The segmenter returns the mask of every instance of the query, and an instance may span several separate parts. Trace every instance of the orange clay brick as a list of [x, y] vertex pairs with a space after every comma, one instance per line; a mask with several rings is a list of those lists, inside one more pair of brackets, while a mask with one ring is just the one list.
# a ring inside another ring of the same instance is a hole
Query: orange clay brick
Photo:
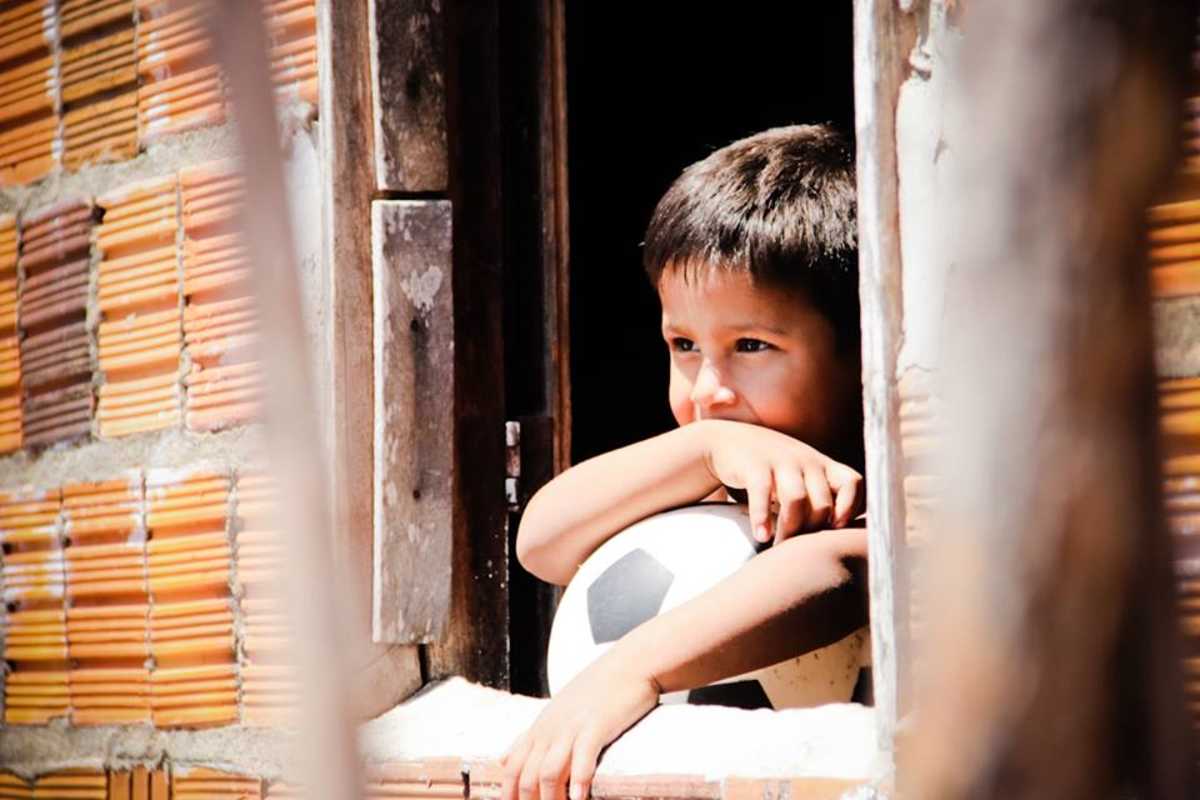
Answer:
[[47, 208], [22, 221], [22, 245], [19, 261], [25, 277], [19, 308], [19, 325], [24, 334], [20, 344], [21, 379], [24, 395], [21, 414], [23, 445], [36, 447], [88, 436], [91, 431], [93, 406], [91, 341], [86, 318], [89, 287], [90, 240], [97, 210], [88, 202], [73, 200]]
[[54, 19], [54, 4], [43, 0], [26, 0], [22, 2], [9, 3], [0, 13], [0, 62], [6, 62], [45, 48], [50, 44]]
[[240, 472], [236, 481], [236, 532], [237, 575], [242, 616], [243, 648], [248, 662], [242, 672], [243, 721], [248, 725], [287, 727], [295, 723], [293, 716], [299, 697], [291, 649], [291, 630], [282, 589], [287, 546], [277, 529], [278, 491], [275, 481], [260, 467]]
[[[1159, 383], [1160, 426], [1163, 432], [1164, 458], [1163, 497], [1168, 526], [1174, 535], [1184, 539], [1200, 535], [1200, 378], [1166, 379]], [[1200, 579], [1190, 576], [1179, 579], [1176, 584], [1182, 634], [1185, 638], [1185, 650], [1190, 653], [1200, 652]], [[1192, 712], [1194, 724], [1200, 728], [1200, 659], [1192, 658], [1184, 663], [1189, 708]]]
[[57, 490], [45, 491], [0, 492], [0, 540], [4, 547], [2, 569], [4, 592], [4, 657], [13, 668], [5, 682], [5, 721], [10, 724], [42, 723], [67, 713], [69, 706], [67, 671], [69, 657], [65, 605], [65, 576], [61, 516], [61, 493]]
[[138, 60], [142, 81], [138, 94], [138, 116], [142, 141], [150, 142], [165, 135], [174, 134], [200, 127], [222, 124], [227, 119], [225, 86], [208, 36], [207, 17], [211, 11], [211, 5], [177, 0], [139, 0], [138, 6], [142, 21], [139, 29]]
[[131, 16], [130, 25], [108, 35], [78, 43], [69, 40], [64, 46], [60, 67], [63, 103], [68, 104], [119, 88], [136, 80], [136, 51]]
[[206, 768], [186, 768], [177, 766], [172, 770], [171, 781], [171, 795], [174, 800], [250, 800], [262, 800], [262, 781], [258, 778], [228, 773]]
[[63, 44], [59, 66], [63, 112], [63, 163], [69, 169], [77, 169], [84, 164], [129, 159], [138, 151], [137, 94], [138, 72], [133, 0], [66, 0], [61, 9]]
[[55, 5], [53, 0], [28, 0], [24, 2], [6, 3], [0, 14], [0, 186], [31, 182], [46, 176], [57, 167], [60, 146], [58, 110], [59, 102], [58, 72], [52, 51], [55, 22]]
[[20, 449], [22, 442], [20, 393], [21, 389], [20, 352], [17, 328], [18, 284], [17, 275], [17, 264], [19, 248], [19, 236], [15, 218], [11, 215], [0, 215], [0, 454]]
[[1186, 262], [1154, 267], [1150, 270], [1152, 295], [1157, 299], [1162, 299], [1200, 294], [1200, 260], [1192, 262]]
[[106, 380], [99, 393], [98, 413], [100, 436], [110, 438], [175, 426], [181, 422], [182, 391], [179, 380], [182, 333], [178, 255], [174, 246], [179, 227], [177, 209], [177, 182], [174, 175], [129, 185], [98, 198], [98, 203], [106, 212], [97, 232], [97, 245], [104, 255], [99, 268], [98, 299], [103, 318], [98, 330], [99, 367]]
[[1177, 535], [1190, 536], [1200, 533], [1200, 378], [1184, 378], [1159, 381], [1160, 427], [1164, 436], [1164, 500], [1169, 528]]
[[11, 214], [0, 214], [0, 335], [16, 334], [17, 290], [16, 276], [19, 247], [19, 234], [15, 216]]
[[103, 771], [83, 770], [70, 770], [39, 777], [35, 782], [33, 796], [36, 800], [42, 798], [50, 800], [107, 800], [107, 777]]
[[185, 169], [180, 175], [184, 233], [184, 293], [187, 299], [183, 322], [185, 343], [193, 366], [185, 378], [187, 390], [187, 426], [193, 430], [213, 430], [260, 418], [263, 391], [261, 366], [254, 358], [258, 332], [258, 317], [248, 284], [249, 268], [244, 245], [237, 227], [245, 192], [243, 180], [231, 162], [216, 162]]
[[120, 22], [132, 22], [134, 6], [133, 0], [60, 0], [59, 18], [60, 34], [64, 39], [107, 25]]
[[[366, 784], [363, 796], [367, 800], [383, 800], [396, 797], [421, 798], [443, 798], [462, 797], [464, 793], [462, 762], [455, 760], [432, 759], [424, 762], [412, 763], [393, 763], [371, 764], [366, 771]], [[472, 772], [472, 790], [478, 789], [483, 782], [476, 779], [478, 772]]]
[[66, 168], [76, 170], [88, 164], [126, 160], [136, 156], [138, 149], [136, 106], [136, 93], [132, 89], [123, 94], [72, 108], [63, 115], [63, 163]]
[[288, 728], [296, 725], [296, 711], [300, 689], [300, 685], [293, 668], [285, 665], [259, 665], [252, 664], [242, 667], [242, 687], [243, 719], [246, 726]]
[[1154, 206], [1148, 212], [1149, 227], [1148, 231], [1151, 289], [1153, 297], [1160, 299], [1200, 294], [1200, 201], [1191, 200]]
[[315, 105], [317, 101], [318, 87], [316, 32], [316, 0], [264, 0], [263, 6], [271, 42], [270, 58], [272, 79], [278, 95], [285, 99], [302, 99]]
[[131, 771], [119, 772], [108, 772], [108, 800], [169, 800], [169, 779], [165, 770], [149, 770], [145, 768], [136, 768]]
[[67, 611], [67, 635], [73, 666], [68, 675], [74, 724], [124, 724], [150, 721], [149, 684], [149, 597], [147, 584], [142, 476], [137, 470], [114, 480], [63, 486], [63, 516], [69, 543], [65, 551], [69, 607]]
[[33, 785], [16, 775], [8, 772], [0, 772], [0, 800], [33, 800]]
[[1192, 222], [1200, 222], [1200, 200], [1187, 200], [1185, 201], [1163, 204], [1151, 207], [1147, 213], [1148, 220], [1152, 228], [1156, 226], [1185, 224]]
[[157, 726], [226, 724], [237, 720], [237, 682], [228, 518], [231, 482], [227, 476], [210, 473], [181, 473], [175, 470], [150, 470], [146, 476], [146, 519], [150, 537], [147, 547], [148, 581], [151, 595], [150, 628], [151, 650], [157, 666], [151, 676], [153, 720]]
[[106, 796], [107, 800], [130, 800], [132, 794], [133, 772], [124, 772], [110, 771], [107, 776]]

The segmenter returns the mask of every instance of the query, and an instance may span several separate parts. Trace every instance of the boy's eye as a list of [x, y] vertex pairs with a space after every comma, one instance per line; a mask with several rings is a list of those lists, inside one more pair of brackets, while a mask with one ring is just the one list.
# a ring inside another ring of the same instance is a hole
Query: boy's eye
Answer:
[[682, 337], [673, 337], [670, 341], [671, 349], [680, 352], [693, 352], [695, 349], [695, 344], [692, 340]]
[[759, 352], [772, 348], [770, 344], [761, 340], [750, 338], [742, 338], [737, 340], [735, 348], [737, 352], [750, 353], [755, 352]]

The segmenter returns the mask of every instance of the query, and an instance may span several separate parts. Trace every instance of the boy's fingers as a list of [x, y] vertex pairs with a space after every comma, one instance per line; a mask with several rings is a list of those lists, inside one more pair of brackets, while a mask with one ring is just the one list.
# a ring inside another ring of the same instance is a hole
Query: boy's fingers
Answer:
[[806, 521], [806, 530], [816, 530], [831, 525], [833, 502], [829, 481], [823, 470], [811, 470], [805, 473], [805, 478], [809, 501], [809, 511]]
[[746, 486], [748, 502], [748, 510], [754, 536], [759, 542], [767, 542], [770, 537], [770, 529], [769, 522], [770, 512], [769, 508], [772, 491], [772, 479], [770, 471], [764, 469], [747, 476]]
[[802, 474], [791, 472], [776, 474], [775, 483], [776, 494], [779, 504], [779, 509], [774, 534], [774, 544], [778, 543], [801, 528], [808, 514], [808, 494]]
[[560, 737], [558, 742], [546, 752], [539, 769], [539, 788], [540, 800], [565, 800], [566, 794], [566, 773], [569, 765], [570, 749], [569, 740], [565, 737]]
[[520, 776], [529, 747], [529, 740], [527, 736], [522, 735], [512, 746], [502, 759], [502, 780], [500, 800], [517, 800], [517, 787]]
[[836, 493], [833, 525], [839, 528], [846, 526], [859, 511], [865, 499], [862, 489], [862, 477], [855, 473], [848, 476], [829, 476], [831, 480], [840, 479], [835, 485]]
[[519, 800], [538, 800], [538, 794], [541, 762], [545, 752], [545, 746], [538, 746], [531, 749], [522, 768], [518, 782], [518, 790]]
[[571, 762], [569, 796], [569, 800], [585, 800], [589, 797], [596, 764], [603, 745], [601, 738], [594, 730], [588, 727], [576, 741]]

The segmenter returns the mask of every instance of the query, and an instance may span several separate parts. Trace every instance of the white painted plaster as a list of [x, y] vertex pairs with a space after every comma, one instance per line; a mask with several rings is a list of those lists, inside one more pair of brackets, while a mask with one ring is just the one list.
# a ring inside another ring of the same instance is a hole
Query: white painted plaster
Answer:
[[903, 342], [897, 361], [898, 376], [912, 368], [936, 370], [941, 359], [942, 323], [946, 299], [945, 288], [951, 267], [940, 245], [949, 218], [946, 193], [942, 189], [948, 169], [952, 168], [961, 140], [955, 136], [946, 108], [947, 84], [953, 77], [962, 35], [948, 23], [944, 0], [933, 0], [927, 11], [927, 28], [910, 57], [912, 72], [901, 88], [896, 114], [897, 162], [899, 193], [903, 305]]

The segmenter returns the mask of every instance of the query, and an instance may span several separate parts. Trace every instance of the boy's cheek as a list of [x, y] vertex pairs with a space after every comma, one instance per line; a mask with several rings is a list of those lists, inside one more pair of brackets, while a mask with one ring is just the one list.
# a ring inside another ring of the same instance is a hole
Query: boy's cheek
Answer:
[[672, 380], [668, 398], [670, 407], [677, 424], [683, 426], [695, 420], [695, 407], [690, 396], [690, 387], [682, 388], [676, 381]]
[[695, 421], [694, 405], [687, 403], [682, 406], [677, 406], [672, 403], [672, 413], [678, 425], [683, 426]]
[[696, 406], [689, 401], [678, 402], [676, 398], [671, 398], [671, 412], [678, 425], [685, 425], [696, 420]]

